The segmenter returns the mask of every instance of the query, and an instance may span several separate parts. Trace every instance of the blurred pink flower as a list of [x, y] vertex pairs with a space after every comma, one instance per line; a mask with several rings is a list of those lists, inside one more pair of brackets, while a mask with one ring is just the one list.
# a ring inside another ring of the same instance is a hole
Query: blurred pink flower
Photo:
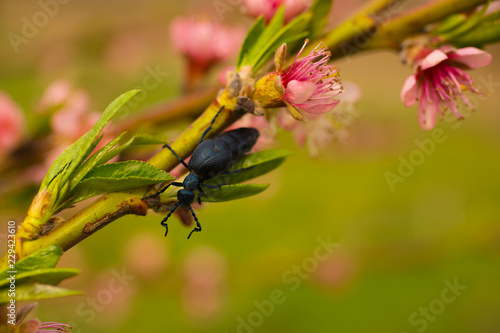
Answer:
[[425, 48], [419, 52], [413, 61], [415, 74], [413, 74], [406, 79], [401, 92], [401, 99], [406, 106], [411, 106], [418, 101], [419, 110], [418, 114], [420, 126], [427, 130], [434, 128], [437, 116], [442, 116], [448, 108], [459, 119], [463, 118], [459, 112], [456, 99], [460, 98], [471, 110], [475, 108], [464, 93], [467, 89], [476, 94], [480, 94], [473, 81], [464, 70], [478, 68], [488, 65], [492, 59], [490, 54], [474, 47], [468, 47], [457, 49], [450, 46], [444, 46], [435, 50]]
[[188, 58], [190, 69], [199, 72], [205, 72], [213, 65], [228, 59], [234, 55], [238, 50], [245, 34], [244, 30], [241, 28], [230, 27], [204, 19], [199, 19], [191, 17], [182, 17], [174, 20], [170, 27], [170, 36], [175, 49]]
[[69, 98], [72, 93], [73, 88], [71, 83], [67, 80], [59, 80], [54, 82], [47, 88], [42, 97], [38, 105], [37, 109], [39, 113], [50, 111], [62, 106]]
[[253, 17], [257, 17], [263, 15], [266, 21], [269, 22], [276, 12], [280, 6], [284, 4], [285, 8], [285, 21], [288, 22], [292, 20], [292, 19], [308, 9], [312, 1], [310, 0], [243, 0], [246, 10], [247, 14]]
[[[94, 124], [100, 116], [100, 114], [96, 112], [89, 112], [90, 99], [86, 92], [82, 90], [73, 90], [71, 85], [59, 109], [54, 114], [51, 119], [51, 125], [53, 132], [56, 136], [62, 137], [72, 142], [87, 132]], [[52, 85], [49, 90], [54, 89]]]
[[138, 284], [136, 280], [137, 276], [133, 274], [124, 267], [120, 267], [100, 272], [98, 275], [93, 275], [90, 287], [85, 292], [88, 298], [92, 298], [95, 305], [95, 309], [99, 311], [99, 314], [95, 316], [95, 319], [108, 325], [117, 325], [122, 322], [127, 320], [127, 317], [132, 310], [133, 301], [139, 289]]
[[313, 278], [319, 285], [328, 290], [332, 291], [336, 291], [347, 288], [352, 283], [356, 276], [359, 269], [357, 259], [353, 253], [343, 250], [339, 250], [329, 256], [326, 260], [319, 263], [318, 268], [313, 274]]
[[286, 51], [286, 44], [283, 44], [276, 53], [275, 61], [279, 78], [279, 90], [283, 90], [283, 100], [294, 118], [299, 119], [303, 117], [300, 113], [300, 111], [315, 115], [327, 112], [333, 109], [340, 101], [334, 98], [342, 92], [338, 71], [335, 66], [329, 65], [330, 53], [325, 46], [319, 44], [304, 58], [298, 59], [308, 42], [307, 39], [302, 48], [289, 68], [281, 71], [281, 66], [284, 61], [284, 54]]
[[[500, 11], [500, 1], [492, 1], [485, 4], [488, 6], [486, 12], [483, 14], [486, 16], [497, 12]], [[480, 11], [485, 5], [481, 6], [480, 5], [477, 9], [477, 11]]]
[[227, 266], [226, 259], [217, 251], [211, 247], [201, 246], [191, 252], [186, 259], [183, 266], [184, 278], [185, 283], [182, 289], [182, 300], [185, 311], [193, 318], [199, 320], [203, 320], [214, 319], [214, 316], [219, 313], [224, 301], [227, 270]]
[[[97, 112], [90, 112], [90, 100], [88, 95], [83, 89], [75, 89], [70, 82], [63, 80], [55, 82], [49, 86], [43, 95], [39, 104], [39, 108], [40, 112], [54, 112], [50, 120], [52, 131], [50, 138], [51, 148], [47, 149], [43, 163], [32, 167], [28, 169], [25, 176], [29, 178], [33, 182], [40, 182], [53, 161], [69, 146], [92, 128], [95, 123], [99, 118], [101, 114]], [[109, 123], [103, 130], [103, 138], [95, 149], [98, 150], [115, 137], [114, 134], [115, 128]], [[116, 157], [110, 161], [116, 161], [119, 157]]]
[[169, 262], [168, 253], [163, 237], [156, 234], [143, 232], [135, 235], [133, 237], [129, 242], [127, 246], [126, 256], [127, 266], [132, 274], [139, 276], [145, 279], [154, 279], [161, 276]]
[[25, 129], [25, 122], [23, 114], [18, 105], [6, 94], [0, 91], [0, 157], [4, 156], [14, 149], [21, 142]]

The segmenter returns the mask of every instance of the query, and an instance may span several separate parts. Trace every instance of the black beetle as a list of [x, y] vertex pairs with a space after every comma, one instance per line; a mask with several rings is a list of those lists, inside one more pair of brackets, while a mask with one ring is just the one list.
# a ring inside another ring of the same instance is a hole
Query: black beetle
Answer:
[[193, 217], [197, 225], [189, 234], [187, 238], [189, 239], [192, 233], [201, 231], [201, 226], [191, 206], [195, 198], [194, 192], [197, 188], [199, 192], [198, 199], [199, 203], [202, 203], [200, 197], [204, 195], [201, 186], [212, 188], [217, 188], [225, 184], [219, 184], [213, 187], [202, 183], [220, 174], [237, 172], [245, 169], [236, 170], [231, 172], [227, 171], [254, 146], [259, 136], [258, 130], [251, 128], [240, 128], [224, 132], [212, 138], [203, 141], [205, 135], [209, 132], [217, 117], [224, 107], [224, 105], [214, 117], [209, 127], [205, 130], [200, 139], [199, 144], [194, 151], [188, 165], [183, 161], [167, 143], [163, 146], [168, 148], [190, 172], [185, 178], [183, 182], [172, 182], [153, 195], [143, 198], [143, 200], [161, 194], [171, 185], [184, 188], [177, 191], [177, 197], [178, 201], [160, 224], [166, 228], [165, 237], [168, 232], [167, 220], [179, 205], [190, 210]]

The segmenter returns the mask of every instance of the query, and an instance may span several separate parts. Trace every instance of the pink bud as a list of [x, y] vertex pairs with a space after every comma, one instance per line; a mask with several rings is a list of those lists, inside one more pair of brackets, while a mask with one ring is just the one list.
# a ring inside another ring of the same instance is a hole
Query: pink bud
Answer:
[[23, 114], [18, 105], [6, 94], [0, 91], [0, 157], [4, 156], [14, 149], [21, 141], [25, 130], [25, 122]]

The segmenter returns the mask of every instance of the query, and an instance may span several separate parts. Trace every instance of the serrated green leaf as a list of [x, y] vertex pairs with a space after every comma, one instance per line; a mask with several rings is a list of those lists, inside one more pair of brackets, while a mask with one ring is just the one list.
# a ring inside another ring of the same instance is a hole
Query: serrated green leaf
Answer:
[[[62, 153], [59, 156], [51, 165], [42, 183], [40, 188], [43, 189], [48, 185], [48, 182], [53, 180], [58, 175], [60, 186], [64, 185], [73, 172], [90, 153], [89, 150], [92, 146], [102, 130], [106, 125], [116, 114], [121, 107], [139, 92], [139, 90], [133, 90], [119, 96], [107, 107], [101, 116], [90, 130], [76, 141]], [[66, 168], [63, 172], [60, 171]]]
[[[19, 302], [20, 301], [24, 301], [40, 299], [44, 299], [69, 296], [79, 295], [83, 292], [71, 290], [50, 285], [34, 283], [35, 284], [26, 284], [16, 287], [16, 293], [15, 300]], [[0, 295], [0, 304], [5, 304], [10, 302], [10, 298], [6, 292], [2, 292]]]
[[105, 163], [119, 154], [126, 149], [132, 146], [155, 144], [160, 144], [165, 143], [165, 140], [156, 136], [148, 134], [140, 134], [136, 135], [122, 145], [117, 147], [113, 148], [123, 137], [127, 133], [125, 132], [118, 137], [110, 142], [86, 160], [75, 172], [75, 176], [71, 178], [71, 183], [75, 185], [69, 188], [73, 189], [91, 169], [101, 165]]
[[[28, 256], [23, 258], [16, 263], [15, 268], [16, 274], [22, 274], [34, 270], [52, 268], [56, 265], [60, 258], [63, 253], [63, 251], [61, 247], [54, 245], [52, 245], [36, 252]], [[11, 275], [7, 272], [13, 269], [8, 268], [0, 272], [0, 280], [4, 280]]]
[[262, 192], [269, 187], [269, 184], [234, 184], [232, 185], [227, 185], [214, 189], [204, 189], [204, 194], [200, 199], [204, 202], [221, 202], [235, 200], [239, 199], [244, 198], [258, 194]]
[[236, 64], [237, 64], [236, 69], [238, 70], [246, 64], [247, 59], [247, 55], [255, 45], [266, 27], [264, 18], [265, 17], [261, 16], [256, 19], [252, 26], [249, 30], [247, 34], [240, 50]]
[[333, 2], [332, 0], [314, 0], [309, 10], [312, 15], [312, 17], [308, 25], [308, 29], [310, 32], [310, 38], [313, 39], [320, 35], [323, 30], [327, 24], [329, 15]]
[[82, 200], [105, 193], [125, 190], [137, 187], [155, 184], [169, 181], [175, 179], [165, 171], [157, 168], [145, 162], [131, 160], [120, 162], [101, 165], [91, 170], [79, 184], [75, 188], [70, 194], [71, 197], [74, 197], [69, 204], [73, 204]]
[[[79, 270], [70, 268], [47, 268], [45, 269], [37, 269], [29, 271], [16, 274], [16, 286], [26, 283], [40, 283], [44, 284], [55, 285], [59, 284], [63, 280], [72, 277], [79, 274]], [[7, 280], [0, 280], [0, 288], [4, 288], [11, 283]]]
[[159, 144], [165, 144], [166, 140], [160, 137], [148, 134], [137, 134], [124, 144], [117, 147], [107, 153], [103, 159], [103, 160], [108, 161], [119, 154], [123, 151], [131, 147], [142, 145]]
[[126, 131], [110, 142], [100, 149], [81, 164], [77, 170], [75, 170], [74, 175], [70, 181], [71, 184], [69, 189], [73, 189], [85, 176], [91, 169], [108, 161], [105, 159], [105, 155], [115, 146], [126, 133]]
[[285, 159], [285, 158], [291, 154], [289, 151], [282, 149], [272, 149], [270, 150], [262, 151], [246, 155], [229, 170], [231, 173], [219, 175], [205, 182], [206, 185], [214, 186], [220, 184], [236, 184], [258, 177], [271, 171], [278, 167]]

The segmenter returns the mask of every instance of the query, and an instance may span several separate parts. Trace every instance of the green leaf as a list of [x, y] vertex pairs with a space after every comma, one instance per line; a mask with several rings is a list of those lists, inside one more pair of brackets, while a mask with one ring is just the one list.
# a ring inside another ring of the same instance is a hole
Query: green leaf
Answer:
[[467, 20], [467, 15], [466, 15], [462, 13], [458, 13], [460, 14], [455, 14], [448, 17], [435, 29], [434, 28], [433, 34], [435, 35], [439, 35], [444, 34], [450, 32], [454, 29], [455, 29], [462, 24]]
[[473, 30], [467, 33], [457, 37], [451, 40], [452, 44], [458, 47], [474, 46], [478, 47], [482, 47], [485, 45], [500, 42], [500, 22], [491, 21], [484, 23], [480, 26]]
[[215, 189], [210, 189], [204, 190], [204, 194], [201, 198], [203, 202], [221, 202], [235, 200], [251, 196], [258, 194], [262, 192], [269, 187], [269, 184], [235, 184], [223, 186]]
[[157, 168], [145, 162], [131, 160], [128, 161], [106, 164], [97, 167], [91, 170], [79, 184], [75, 188], [70, 194], [71, 197], [74, 197], [69, 204], [73, 204], [80, 201], [100, 194], [124, 190], [169, 181], [175, 179], [165, 171]]
[[165, 144], [166, 140], [160, 137], [148, 134], [137, 134], [132, 138], [128, 141], [122, 145], [115, 148], [107, 153], [103, 159], [103, 160], [108, 161], [119, 154], [123, 151], [131, 147], [142, 145], [159, 144]]
[[[16, 295], [15, 300], [19, 302], [20, 301], [24, 301], [40, 299], [44, 299], [69, 296], [77, 295], [81, 295], [82, 292], [71, 290], [50, 285], [34, 283], [32, 284], [26, 284], [16, 287]], [[0, 292], [0, 304], [4, 304], [8, 303], [11, 299], [6, 292]]]
[[[295, 18], [294, 20], [274, 34], [273, 37], [269, 38], [263, 47], [257, 50], [256, 54], [252, 55], [251, 64], [253, 67], [254, 73], [272, 59], [276, 50], [285, 42], [289, 43], [301, 39], [305, 39], [309, 34], [309, 32], [305, 31], [311, 15], [306, 13]], [[295, 49], [295, 45], [288, 45], [288, 49], [292, 51]]]
[[283, 28], [284, 22], [284, 8], [285, 7], [281, 6], [276, 13], [259, 37], [253, 44], [253, 45], [248, 51], [246, 60], [245, 65], [251, 65], [253, 68], [253, 73], [257, 72], [260, 68], [254, 67], [259, 61], [263, 54], [268, 54], [273, 51], [269, 47], [271, 46], [270, 42], [279, 32]]
[[237, 65], [236, 69], [239, 70], [247, 61], [248, 63], [247, 55], [251, 50], [257, 42], [259, 38], [267, 26], [265, 24], [265, 20], [262, 15], [255, 20], [252, 26], [249, 30], [242, 45], [237, 61]]
[[[44, 269], [37, 269], [21, 273], [18, 272], [16, 275], [16, 287], [24, 283], [35, 283], [35, 282], [44, 284], [57, 285], [63, 280], [79, 274], [79, 270], [70, 268], [48, 268]], [[10, 284], [10, 283], [7, 279], [0, 281], [0, 288], [4, 288]]]
[[485, 22], [496, 21], [500, 19], [500, 11], [497, 11], [483, 17], [483, 22]]
[[23, 258], [17, 262], [14, 269], [8, 268], [1, 272], [0, 273], [0, 280], [3, 280], [10, 276], [10, 274], [6, 272], [14, 270], [18, 273], [15, 274], [21, 274], [35, 270], [50, 268], [54, 268], [63, 253], [63, 251], [61, 247], [54, 245], [52, 245], [36, 252], [28, 256]]
[[105, 156], [120, 140], [126, 133], [126, 131], [119, 136], [115, 139], [111, 141], [83, 162], [74, 173], [74, 175], [70, 181], [70, 189], [73, 189], [85, 176], [91, 169], [97, 166], [106, 162]]
[[326, 27], [333, 2], [332, 0], [314, 0], [309, 10], [312, 15], [312, 17], [309, 22], [308, 27], [309, 32], [310, 30], [310, 38], [313, 39], [320, 35], [323, 29]]
[[89, 149], [93, 146], [100, 133], [105, 126], [116, 114], [121, 107], [139, 92], [139, 90], [133, 90], [123, 94], [114, 100], [105, 110], [99, 119], [90, 130], [76, 141], [69, 147], [53, 162], [44, 179], [40, 188], [43, 189], [56, 177], [60, 178], [59, 184], [60, 188], [64, 185], [73, 172], [90, 153]]
[[481, 10], [482, 11], [476, 12], [474, 13], [467, 18], [466, 21], [459, 25], [458, 26], [457, 28], [450, 31], [446, 34], [442, 34], [445, 39], [450, 39], [452, 40], [457, 37], [465, 33], [467, 33], [475, 29], [475, 27], [476, 27], [481, 24], [481, 21], [488, 6], [484, 6]]
[[75, 175], [71, 180], [71, 184], [75, 184], [69, 188], [73, 189], [90, 170], [105, 163], [119, 154], [124, 150], [132, 146], [155, 144], [161, 144], [165, 143], [165, 140], [156, 136], [147, 134], [139, 134], [135, 136], [122, 145], [113, 149], [113, 148], [122, 138], [127, 133], [125, 132], [118, 137], [110, 142], [90, 157], [75, 171]]

